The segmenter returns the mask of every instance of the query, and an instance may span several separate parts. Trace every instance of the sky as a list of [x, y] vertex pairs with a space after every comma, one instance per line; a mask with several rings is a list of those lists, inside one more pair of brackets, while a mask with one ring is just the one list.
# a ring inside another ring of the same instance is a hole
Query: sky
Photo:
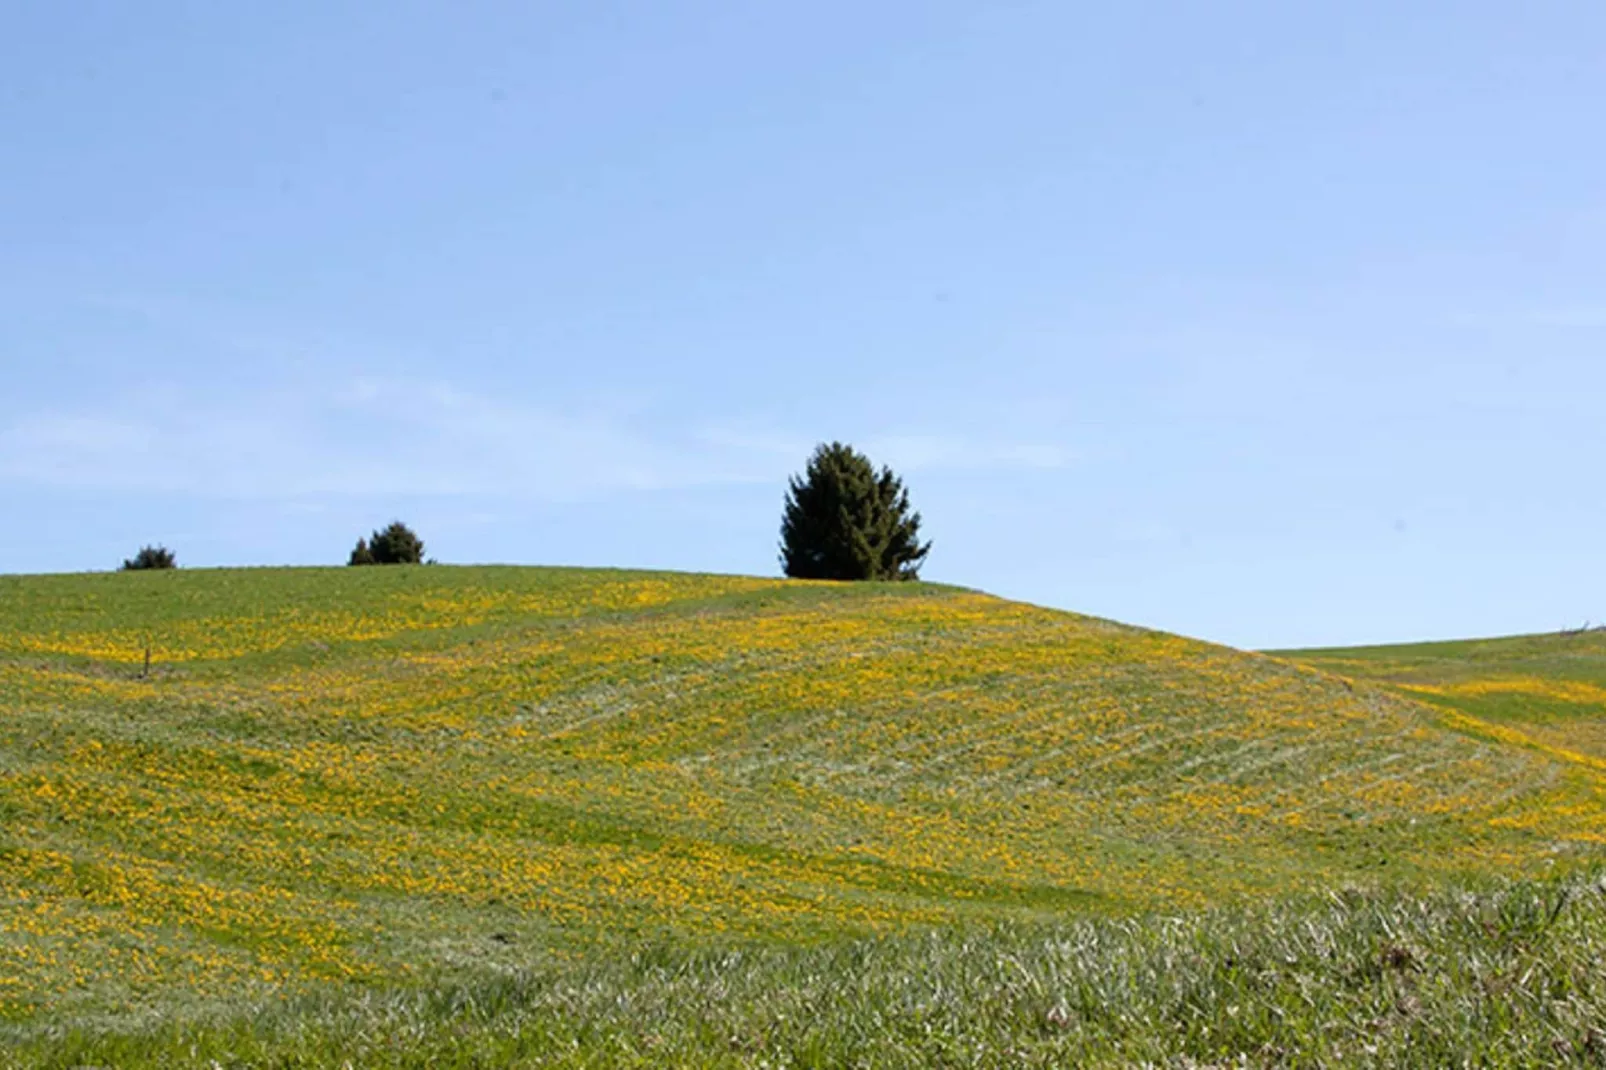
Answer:
[[1543, 631], [1606, 619], [1606, 279], [1606, 6], [1595, 0], [1217, 2], [547, 3], [12, 3], [0, 16], [0, 573], [101, 570], [158, 541], [188, 566], [342, 563], [358, 536], [401, 517], [441, 561], [605, 565], [774, 575], [785, 482], [819, 441], [846, 440], [902, 474], [934, 544], [923, 577], [1247, 647], [1344, 644]]

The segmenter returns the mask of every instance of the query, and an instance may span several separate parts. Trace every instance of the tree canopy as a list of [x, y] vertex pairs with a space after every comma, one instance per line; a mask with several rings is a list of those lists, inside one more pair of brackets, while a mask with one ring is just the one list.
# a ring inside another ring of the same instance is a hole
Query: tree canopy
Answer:
[[148, 545], [141, 548], [134, 557], [123, 561], [121, 569], [126, 570], [172, 569], [177, 567], [175, 554], [164, 546], [158, 545], [152, 546]]
[[348, 560], [348, 565], [418, 564], [423, 561], [424, 543], [411, 529], [398, 520], [381, 530], [376, 530], [369, 539], [359, 539]]
[[919, 541], [920, 514], [912, 510], [902, 481], [887, 466], [877, 471], [868, 457], [841, 442], [818, 445], [801, 476], [792, 476], [786, 497], [781, 532], [781, 563], [787, 577], [842, 580], [915, 580], [931, 545]]

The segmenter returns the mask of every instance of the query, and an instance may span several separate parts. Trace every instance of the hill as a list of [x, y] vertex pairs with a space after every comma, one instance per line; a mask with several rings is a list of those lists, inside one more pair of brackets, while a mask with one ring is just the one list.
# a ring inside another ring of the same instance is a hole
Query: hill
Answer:
[[1606, 630], [1593, 629], [1532, 636], [1290, 652], [1292, 657], [1334, 673], [1387, 684], [1397, 692], [1427, 702], [1442, 711], [1447, 721], [1469, 733], [1538, 751], [1574, 765], [1606, 772]]
[[930, 584], [850, 585], [626, 571], [439, 567], [206, 571], [0, 578], [0, 1014], [19, 1023], [174, 1016], [321, 986], [442, 983], [541, 968], [605, 947], [804, 943], [937, 926], [1176, 911], [1382, 880], [1409, 885], [1477, 874], [1526, 873], [1603, 841], [1602, 779], [1575, 738], [1568, 747], [1468, 709], [1455, 680], [1398, 674], [1383, 655], [1325, 652], [1296, 663]]

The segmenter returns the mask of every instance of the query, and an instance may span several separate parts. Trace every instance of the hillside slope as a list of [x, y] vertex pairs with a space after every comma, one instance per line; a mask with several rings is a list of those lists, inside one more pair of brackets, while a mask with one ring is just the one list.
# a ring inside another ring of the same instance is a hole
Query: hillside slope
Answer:
[[1599, 777], [1570, 758], [1467, 727], [1389, 687], [1363, 685], [1298, 664], [939, 586], [810, 584], [764, 579], [576, 570], [428, 567], [219, 571], [0, 578], [0, 1016], [169, 1013], [320, 981], [384, 982], [505, 969], [620, 940], [801, 939], [959, 921], [1180, 907], [1382, 876], [1408, 881], [1455, 871], [1535, 870], [1545, 858], [1604, 841]]
[[1606, 772], [1606, 630], [1592, 630], [1490, 639], [1291, 652], [1287, 655], [1337, 674], [1387, 684], [1402, 693], [1450, 712], [1455, 723], [1467, 730], [1542, 750], [1564, 760]]

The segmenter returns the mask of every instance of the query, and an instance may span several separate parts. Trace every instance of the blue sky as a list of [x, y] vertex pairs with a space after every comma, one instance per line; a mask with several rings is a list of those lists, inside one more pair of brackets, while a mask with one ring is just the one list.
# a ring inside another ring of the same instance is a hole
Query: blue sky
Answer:
[[819, 439], [847, 439], [903, 472], [935, 544], [926, 577], [1247, 646], [1361, 642], [1543, 630], [1606, 618], [1606, 138], [1606, 6], [1590, 2], [1008, 3], [185, 4], [154, 2], [0, 7], [0, 571], [109, 569], [144, 542], [166, 542], [186, 565], [341, 562], [357, 535], [401, 516], [443, 561], [606, 564], [772, 574], [783, 484]]

